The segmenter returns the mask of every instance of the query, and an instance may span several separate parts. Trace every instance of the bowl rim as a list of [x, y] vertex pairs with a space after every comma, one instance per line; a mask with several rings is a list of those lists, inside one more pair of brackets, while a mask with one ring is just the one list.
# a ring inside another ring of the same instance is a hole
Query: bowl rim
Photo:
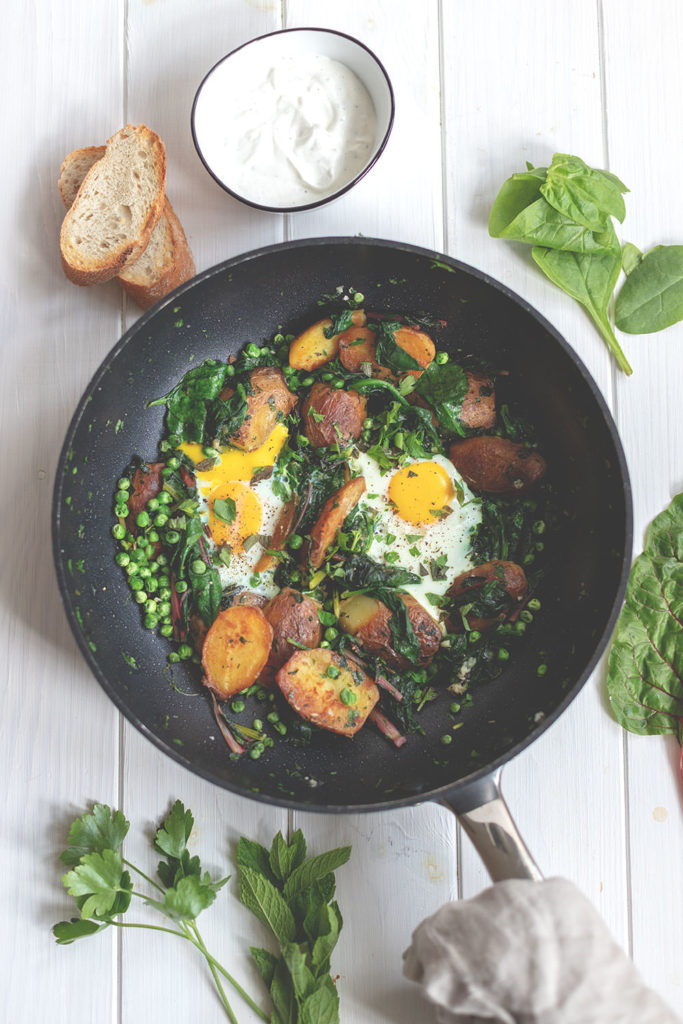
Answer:
[[[204, 167], [217, 184], [226, 192], [240, 202], [252, 208], [267, 212], [284, 214], [307, 211], [321, 207], [339, 198], [360, 182], [376, 163], [386, 147], [392, 130], [395, 116], [395, 97], [391, 80], [384, 65], [373, 51], [364, 43], [351, 35], [337, 30], [312, 26], [300, 26], [291, 28], [280, 29], [254, 37], [230, 51], [221, 58], [206, 72], [195, 93], [190, 114], [190, 124], [193, 143], [196, 151]], [[388, 90], [390, 108], [388, 121], [382, 139], [373, 156], [364, 166], [359, 173], [342, 187], [330, 194], [311, 203], [288, 206], [273, 206], [248, 199], [225, 183], [213, 170], [205, 158], [198, 139], [195, 125], [196, 111], [201, 94], [206, 83], [219, 66], [243, 49], [271, 37], [300, 32], [322, 33], [343, 38], [365, 51], [375, 63], [383, 76]]]

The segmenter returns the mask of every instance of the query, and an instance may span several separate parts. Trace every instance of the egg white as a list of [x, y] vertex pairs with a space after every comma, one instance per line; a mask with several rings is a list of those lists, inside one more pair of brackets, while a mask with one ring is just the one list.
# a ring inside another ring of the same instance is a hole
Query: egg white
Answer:
[[[403, 465], [408, 466], [421, 462], [433, 462], [444, 469], [452, 481], [456, 495], [450, 506], [453, 511], [444, 518], [435, 517], [423, 525], [416, 525], [401, 518], [388, 496], [389, 487], [394, 471], [383, 471], [371, 457], [361, 452], [351, 462], [352, 469], [364, 477], [367, 489], [358, 506], [376, 516], [374, 536], [367, 554], [379, 563], [407, 569], [421, 576], [421, 582], [401, 587], [411, 595], [437, 620], [443, 617], [442, 611], [430, 601], [428, 595], [444, 596], [456, 576], [473, 566], [474, 562], [469, 554], [473, 530], [480, 524], [482, 517], [480, 500], [474, 496], [449, 460], [442, 455], [434, 454], [428, 460], [406, 459]], [[443, 575], [444, 579], [433, 579], [430, 572], [431, 562], [445, 555], [445, 562], [438, 575]], [[391, 552], [399, 556], [397, 560], [391, 560]], [[393, 536], [395, 540], [388, 545], [387, 538]]]

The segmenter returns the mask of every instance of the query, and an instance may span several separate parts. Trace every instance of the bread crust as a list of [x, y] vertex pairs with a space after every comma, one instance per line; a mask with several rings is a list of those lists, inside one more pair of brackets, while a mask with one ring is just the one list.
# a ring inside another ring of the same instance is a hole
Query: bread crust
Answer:
[[[108, 140], [104, 156], [93, 164], [83, 180], [73, 203], [65, 217], [60, 234], [60, 253], [65, 276], [75, 284], [83, 286], [104, 282], [115, 276], [137, 259], [145, 249], [164, 208], [165, 194], [166, 160], [165, 148], [159, 136], [144, 125], [128, 125]], [[108, 250], [99, 258], [85, 255], [72, 237], [77, 221], [102, 178], [117, 158], [119, 145], [128, 141], [134, 132], [151, 151], [152, 198], [143, 205], [143, 216], [133, 235], [126, 238]]]

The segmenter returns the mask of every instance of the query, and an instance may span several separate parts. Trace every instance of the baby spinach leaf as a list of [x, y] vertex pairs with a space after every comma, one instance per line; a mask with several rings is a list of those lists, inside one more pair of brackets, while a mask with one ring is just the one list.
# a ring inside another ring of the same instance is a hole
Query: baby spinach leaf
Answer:
[[489, 222], [489, 234], [493, 237], [503, 237], [503, 232], [524, 210], [541, 196], [540, 187], [545, 178], [546, 168], [541, 168], [536, 170], [531, 169], [526, 172], [514, 174], [504, 182], [495, 200], [490, 213]]
[[203, 442], [207, 413], [207, 404], [217, 398], [223, 387], [228, 365], [209, 359], [199, 366], [189, 370], [168, 394], [148, 403], [149, 406], [165, 404], [167, 409], [166, 418], [166, 425], [170, 434], [177, 435], [182, 442]]
[[550, 205], [544, 197], [540, 197], [520, 211], [511, 221], [501, 226], [500, 230], [493, 230], [489, 222], [489, 233], [494, 237], [500, 237], [559, 250], [583, 253], [600, 253], [613, 252], [619, 249], [619, 244], [610, 220], [604, 227], [595, 232], [576, 222]]
[[417, 360], [413, 357], [398, 344], [395, 337], [395, 331], [401, 327], [400, 322], [386, 321], [379, 321], [377, 333], [375, 357], [379, 364], [400, 373], [421, 368]]
[[640, 262], [632, 269], [617, 298], [615, 312], [616, 326], [624, 332], [634, 334], [646, 334], [665, 329], [683, 319], [683, 245], [659, 245], [645, 254]]
[[462, 404], [469, 387], [466, 373], [458, 364], [451, 362], [443, 364], [432, 362], [417, 380], [414, 390], [432, 406], [441, 427], [450, 433], [463, 434], [463, 428], [461, 420]]
[[642, 260], [644, 254], [634, 244], [627, 242], [622, 245], [622, 268], [626, 276], [629, 276], [636, 268]]
[[678, 494], [667, 509], [658, 515], [648, 529], [644, 550], [632, 567], [623, 608], [616, 626], [608, 661], [607, 688], [610, 702], [617, 721], [629, 731], [642, 735], [674, 733], [683, 744], [683, 494]]
[[621, 250], [600, 255], [584, 255], [572, 252], [562, 252], [534, 246], [531, 257], [550, 280], [585, 307], [603, 336], [621, 369], [627, 374], [631, 374], [632, 370], [615, 336], [608, 318], [608, 305], [621, 269]]
[[590, 167], [578, 157], [566, 154], [554, 154], [545, 182], [540, 187], [541, 194], [555, 210], [593, 232], [600, 232], [606, 228], [609, 217], [614, 216], [622, 223], [625, 216], [625, 205], [621, 193], [629, 190], [614, 176]]

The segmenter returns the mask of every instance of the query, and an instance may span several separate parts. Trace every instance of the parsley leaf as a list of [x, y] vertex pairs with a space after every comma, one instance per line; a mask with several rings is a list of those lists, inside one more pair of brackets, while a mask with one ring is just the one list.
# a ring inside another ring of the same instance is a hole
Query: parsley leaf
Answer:
[[85, 853], [100, 852], [106, 849], [115, 850], [119, 848], [129, 829], [129, 823], [120, 811], [114, 811], [106, 805], [97, 803], [93, 806], [92, 813], [83, 814], [72, 823], [68, 837], [69, 847], [59, 857], [66, 865], [77, 865]]
[[123, 912], [129, 907], [132, 882], [129, 873], [124, 870], [121, 854], [108, 848], [99, 853], [89, 853], [80, 858], [80, 863], [63, 877], [63, 883], [69, 894], [77, 898], [83, 918], [93, 917], [106, 918]]
[[231, 524], [235, 521], [236, 515], [236, 503], [234, 499], [228, 497], [224, 498], [218, 498], [214, 500], [212, 507], [213, 514], [215, 518], [227, 524]]

